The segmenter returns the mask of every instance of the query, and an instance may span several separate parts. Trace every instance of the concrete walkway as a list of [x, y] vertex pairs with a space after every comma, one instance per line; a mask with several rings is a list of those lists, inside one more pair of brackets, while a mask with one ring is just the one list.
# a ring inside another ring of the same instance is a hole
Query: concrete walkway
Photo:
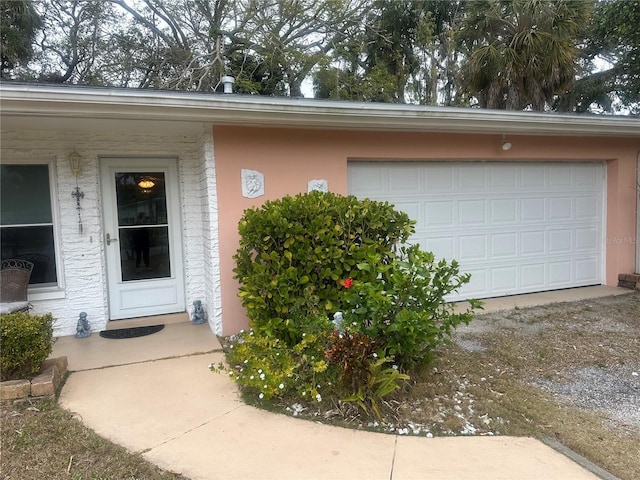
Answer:
[[[76, 413], [83, 422], [99, 434], [143, 456], [164, 469], [180, 473], [191, 479], [448, 479], [596, 479], [595, 475], [559, 452], [532, 438], [498, 437], [451, 437], [425, 438], [356, 431], [293, 418], [256, 409], [242, 402], [233, 383], [226, 376], [211, 373], [207, 365], [224, 360], [218, 341], [206, 325], [194, 326], [187, 322], [166, 326], [163, 331], [150, 336], [124, 340], [106, 340], [95, 334], [86, 339], [63, 337], [56, 342], [52, 356], [67, 355], [72, 373], [62, 391], [60, 401], [62, 407]], [[624, 292], [600, 287], [583, 298]]]

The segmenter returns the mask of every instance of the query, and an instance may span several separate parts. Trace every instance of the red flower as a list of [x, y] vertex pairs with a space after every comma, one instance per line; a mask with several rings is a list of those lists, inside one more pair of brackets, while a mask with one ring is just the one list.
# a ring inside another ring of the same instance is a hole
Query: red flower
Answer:
[[342, 285], [346, 288], [350, 288], [353, 284], [353, 279], [349, 278], [346, 278], [342, 283]]

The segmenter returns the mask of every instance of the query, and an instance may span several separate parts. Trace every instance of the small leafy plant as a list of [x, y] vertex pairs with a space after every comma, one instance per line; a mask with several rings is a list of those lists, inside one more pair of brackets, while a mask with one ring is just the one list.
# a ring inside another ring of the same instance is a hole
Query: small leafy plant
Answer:
[[2, 380], [30, 379], [37, 373], [52, 350], [53, 342], [53, 327], [54, 319], [50, 313], [43, 315], [30, 315], [27, 311], [0, 315], [0, 371]]

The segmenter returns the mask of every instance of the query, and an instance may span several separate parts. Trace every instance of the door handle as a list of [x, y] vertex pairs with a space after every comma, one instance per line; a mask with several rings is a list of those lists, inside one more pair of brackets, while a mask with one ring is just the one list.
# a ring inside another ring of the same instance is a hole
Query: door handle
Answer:
[[108, 232], [106, 235], [106, 242], [107, 246], [110, 245], [111, 242], [116, 242], [119, 240], [116, 238], [111, 238], [110, 234]]

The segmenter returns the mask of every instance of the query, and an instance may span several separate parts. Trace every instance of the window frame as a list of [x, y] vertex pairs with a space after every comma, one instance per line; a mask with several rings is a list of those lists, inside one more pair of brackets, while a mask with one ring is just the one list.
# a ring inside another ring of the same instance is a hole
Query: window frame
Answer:
[[38, 285], [29, 285], [28, 290], [28, 300], [31, 301], [64, 298], [64, 278], [62, 266], [62, 255], [60, 227], [60, 217], [58, 197], [56, 159], [51, 157], [38, 159], [18, 157], [14, 157], [7, 159], [3, 158], [0, 164], [5, 165], [46, 165], [48, 170], [51, 211], [51, 216], [55, 257], [56, 284]]

